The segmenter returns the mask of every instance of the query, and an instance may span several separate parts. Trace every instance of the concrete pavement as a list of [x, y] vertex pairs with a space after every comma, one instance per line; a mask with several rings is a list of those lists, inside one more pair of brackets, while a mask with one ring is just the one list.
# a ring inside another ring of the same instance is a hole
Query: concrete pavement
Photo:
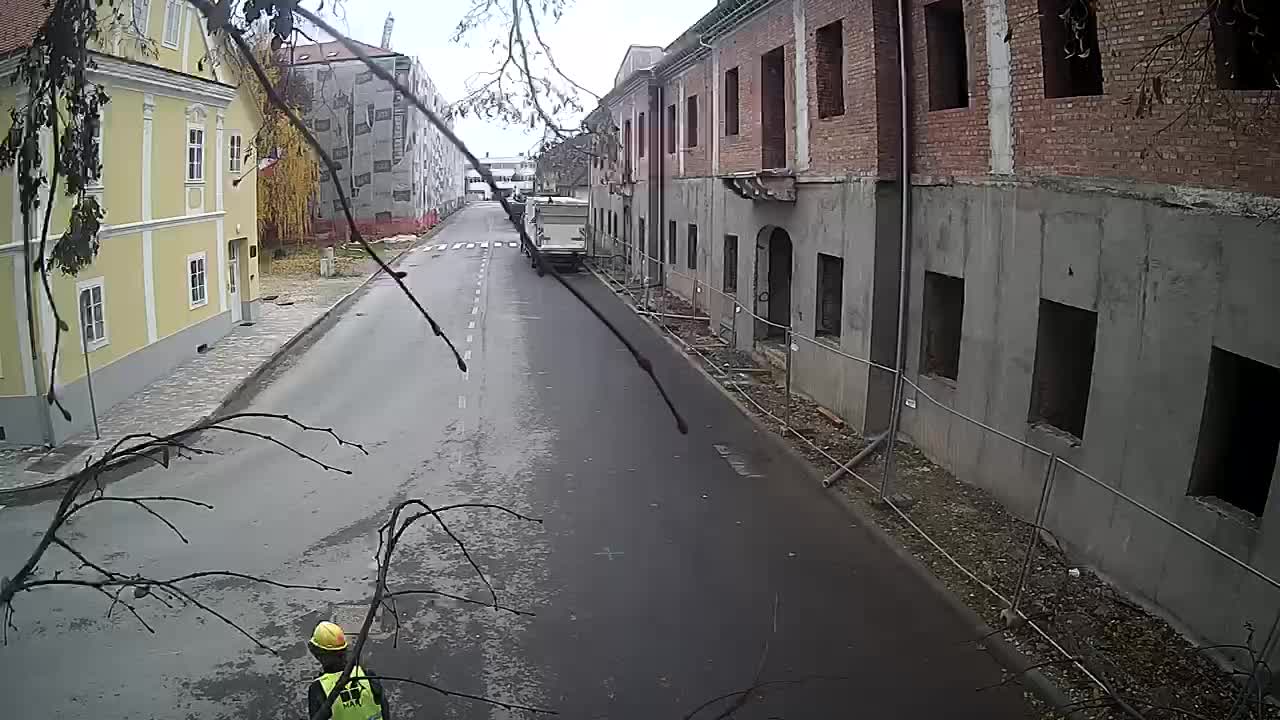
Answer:
[[[496, 204], [468, 207], [429, 247], [404, 258], [407, 282], [471, 361], [465, 376], [388, 278], [380, 278], [321, 336], [263, 377], [247, 407], [290, 414], [366, 444], [366, 457], [319, 436], [280, 429], [278, 436], [353, 475], [324, 472], [275, 447], [241, 437], [205, 437], [220, 454], [138, 473], [110, 487], [115, 494], [177, 494], [211, 503], [215, 511], [176, 506], [166, 513], [192, 541], [184, 546], [165, 526], [129, 508], [102, 507], [72, 527], [81, 548], [97, 559], [154, 576], [217, 568], [267, 576], [279, 582], [332, 584], [338, 592], [287, 591], [237, 581], [205, 582], [198, 595], [281, 651], [271, 656], [197, 611], [147, 605], [154, 636], [124, 617], [103, 618], [106, 603], [84, 591], [48, 591], [19, 598], [16, 634], [0, 652], [0, 665], [24, 677], [7, 695], [17, 717], [299, 718], [314, 669], [302, 642], [317, 619], [353, 617], [371, 593], [378, 528], [401, 499], [496, 502], [545, 519], [541, 526], [493, 513], [458, 514], [451, 524], [492, 579], [503, 603], [537, 612], [531, 619], [455, 603], [406, 599], [397, 606], [403, 627], [395, 646], [387, 624], [371, 638], [367, 664], [379, 673], [418, 678], [458, 690], [554, 708], [568, 718], [680, 718], [706, 700], [750, 686], [763, 657], [762, 681], [823, 677], [794, 685], [772, 685], [741, 712], [741, 717], [1012, 718], [1030, 715], [1015, 687], [974, 692], [1002, 676], [943, 602], [809, 481], [793, 457], [776, 454], [750, 421], [589, 275], [571, 279], [646, 351], [690, 422], [691, 434], [681, 437], [649, 381], [611, 334], [562, 288], [531, 271]], [[433, 588], [477, 598], [486, 597], [467, 562], [440, 531], [425, 526], [408, 534], [391, 572], [394, 589]], [[46, 502], [0, 510], [0, 575], [18, 565], [52, 510]], [[414, 687], [391, 684], [398, 717], [492, 718], [511, 715]], [[48, 569], [67, 561], [51, 550]]]

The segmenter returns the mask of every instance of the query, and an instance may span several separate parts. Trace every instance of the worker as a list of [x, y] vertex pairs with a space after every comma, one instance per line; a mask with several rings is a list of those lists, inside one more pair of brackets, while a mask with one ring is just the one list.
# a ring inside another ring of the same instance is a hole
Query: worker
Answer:
[[[317, 625], [309, 642], [309, 647], [313, 655], [321, 665], [322, 673], [310, 686], [308, 692], [308, 718], [315, 717], [338, 681], [346, 666], [348, 645], [345, 634], [340, 625], [326, 621]], [[392, 720], [381, 683], [375, 678], [368, 677], [364, 669], [357, 665], [353, 668], [348, 682], [339, 693], [332, 706], [332, 720]]]

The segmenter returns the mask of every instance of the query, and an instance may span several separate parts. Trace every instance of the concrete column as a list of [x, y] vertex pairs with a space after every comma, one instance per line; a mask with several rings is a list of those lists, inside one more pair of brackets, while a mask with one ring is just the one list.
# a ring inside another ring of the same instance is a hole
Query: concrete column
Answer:
[[795, 129], [795, 172], [802, 172], [808, 170], [810, 162], [809, 147], [809, 132], [810, 126], [807, 79], [807, 36], [804, 0], [793, 0], [793, 13], [795, 56], [793, 74], [795, 109], [794, 107]]
[[986, 39], [988, 65], [989, 99], [988, 122], [990, 134], [991, 160], [991, 173], [1001, 175], [1013, 174], [1013, 141], [1010, 67], [1011, 63], [1010, 49], [1007, 41], [1008, 27], [1007, 0], [984, 0]]

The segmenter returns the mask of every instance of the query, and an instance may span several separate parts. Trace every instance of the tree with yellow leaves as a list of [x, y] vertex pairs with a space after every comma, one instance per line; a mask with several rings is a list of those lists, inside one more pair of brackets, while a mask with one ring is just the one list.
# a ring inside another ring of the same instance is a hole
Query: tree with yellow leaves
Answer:
[[[319, 164], [301, 132], [290, 123], [283, 110], [272, 103], [264, 89], [255, 82], [251, 86], [263, 120], [254, 144], [261, 165], [267, 165], [259, 172], [257, 194], [260, 235], [265, 246], [302, 242], [310, 231], [311, 211], [310, 205], [319, 179]], [[256, 45], [255, 54], [280, 95], [296, 111], [302, 112], [311, 100], [311, 89], [304, 79], [291, 73], [265, 40]]]

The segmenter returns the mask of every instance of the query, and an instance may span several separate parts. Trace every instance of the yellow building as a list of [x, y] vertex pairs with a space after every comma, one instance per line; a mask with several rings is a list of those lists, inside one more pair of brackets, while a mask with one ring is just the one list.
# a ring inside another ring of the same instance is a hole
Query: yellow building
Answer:
[[[12, 169], [0, 176], [0, 441], [56, 444], [92, 425], [85, 350], [98, 412], [119, 402], [225, 335], [235, 324], [256, 317], [258, 292], [256, 197], [256, 159], [249, 150], [261, 119], [248, 91], [238, 87], [237, 70], [215, 46], [196, 10], [181, 0], [134, 0], [117, 4], [133, 21], [113, 23], [90, 78], [111, 96], [102, 113], [102, 174], [96, 192], [105, 211], [99, 255], [74, 278], [53, 272], [54, 304], [71, 329], [61, 335], [55, 385], [73, 420], [67, 422], [38, 395], [48, 385], [55, 333], [54, 309], [39, 290], [34, 294], [37, 320], [33, 338], [28, 326], [23, 257], [23, 224]], [[25, 86], [10, 84], [17, 61], [48, 13], [43, 0], [0, 0], [0, 15], [7, 25], [0, 37], [0, 118], [24, 103]], [[63, 231], [71, 199], [62, 197], [56, 206], [49, 244]]]

